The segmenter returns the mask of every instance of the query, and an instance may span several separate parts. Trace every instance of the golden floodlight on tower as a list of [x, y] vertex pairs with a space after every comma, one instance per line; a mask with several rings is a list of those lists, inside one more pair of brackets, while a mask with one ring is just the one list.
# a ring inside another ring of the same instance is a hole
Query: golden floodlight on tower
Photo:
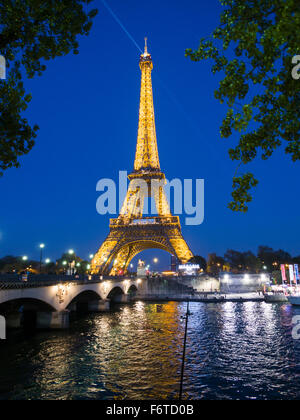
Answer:
[[[138, 135], [133, 172], [128, 176], [130, 183], [125, 200], [118, 218], [110, 220], [110, 230], [109, 234], [92, 261], [91, 268], [93, 274], [112, 275], [125, 274], [132, 259], [141, 252], [147, 249], [160, 249], [166, 251], [175, 256], [183, 263], [189, 262], [193, 255], [182, 235], [179, 217], [171, 214], [169, 204], [164, 190], [165, 174], [161, 171], [157, 143], [153, 98], [152, 79], [151, 75], [153, 68], [152, 58], [148, 50], [147, 38], [145, 38], [145, 52], [140, 56], [141, 82], [140, 107], [139, 114]], [[158, 216], [148, 217], [143, 217], [144, 203], [148, 197], [152, 197], [155, 201]], [[147, 188], [141, 188], [141, 181], [143, 181]], [[157, 188], [151, 188], [157, 181]]]

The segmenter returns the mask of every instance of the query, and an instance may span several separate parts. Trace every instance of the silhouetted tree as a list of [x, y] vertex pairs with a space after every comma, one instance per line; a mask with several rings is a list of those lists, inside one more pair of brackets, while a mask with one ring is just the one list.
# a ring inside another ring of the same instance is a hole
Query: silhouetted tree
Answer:
[[263, 265], [265, 265], [269, 271], [270, 271], [277, 267], [281, 264], [288, 264], [293, 262], [293, 260], [290, 254], [280, 249], [281, 250], [275, 251], [274, 249], [267, 246], [259, 246], [258, 251], [258, 257]]
[[60, 273], [64, 273], [71, 269], [72, 267], [72, 272], [75, 273], [82, 275], [87, 273], [89, 262], [79, 257], [74, 254], [64, 253], [61, 258], [60, 258], [56, 261], [57, 267], [57, 271]]
[[210, 253], [208, 257], [208, 270], [210, 273], [217, 274], [221, 271], [222, 271], [225, 261], [223, 257], [218, 256], [214, 253]]
[[[220, 22], [211, 35], [201, 39], [199, 47], [195, 51], [188, 49], [185, 54], [194, 61], [212, 59], [212, 72], [222, 74], [218, 89], [215, 93], [216, 100], [226, 104], [227, 112], [220, 130], [222, 137], [229, 138], [236, 132], [239, 136], [239, 141], [229, 152], [230, 158], [237, 163], [237, 170], [233, 180], [232, 202], [228, 205], [231, 210], [244, 212], [248, 210], [248, 203], [253, 199], [248, 191], [259, 183], [252, 172], [239, 172], [241, 167], [259, 158], [266, 160], [270, 158], [276, 149], [283, 154], [289, 155], [293, 162], [300, 160], [300, 90], [298, 63], [297, 57], [300, 53], [300, 33], [299, 29], [300, 13], [299, 0], [220, 0], [223, 8], [220, 18]], [[296, 61], [292, 62], [294, 56]]]
[[232, 250], [230, 249], [229, 251], [228, 249], [224, 256], [225, 259], [229, 264], [232, 270], [241, 270], [246, 268], [245, 266], [245, 262], [244, 258], [243, 253], [238, 251]]
[[203, 269], [205, 272], [207, 268], [207, 263], [205, 258], [201, 256], [193, 256], [189, 261], [189, 263], [198, 264], [202, 270]]
[[39, 268], [39, 264], [38, 262], [33, 260], [29, 260], [23, 261], [22, 257], [7, 256], [1, 259], [0, 260], [0, 272], [3, 274], [10, 273], [14, 273], [19, 274], [26, 271], [30, 271], [34, 273], [37, 273]]
[[63, 1], [59, 0], [43, 1], [25, 0], [19, 1], [3, 0], [0, 4], [0, 54], [5, 57], [8, 70], [7, 79], [2, 81], [0, 85], [0, 177], [7, 168], [20, 166], [19, 157], [29, 152], [34, 145], [38, 126], [31, 127], [26, 119], [22, 115], [31, 100], [31, 94], [26, 94], [22, 78], [26, 74], [30, 79], [37, 75], [41, 75], [46, 68], [45, 61], [66, 55], [72, 51], [78, 55], [78, 35], [89, 35], [93, 18], [97, 15], [97, 10], [87, 11], [87, 5], [93, 0], [73, 0]]

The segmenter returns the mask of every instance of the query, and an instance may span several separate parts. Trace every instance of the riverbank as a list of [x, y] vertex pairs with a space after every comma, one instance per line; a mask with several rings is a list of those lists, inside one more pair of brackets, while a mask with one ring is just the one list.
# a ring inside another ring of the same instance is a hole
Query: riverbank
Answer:
[[133, 299], [136, 301], [141, 300], [147, 302], [157, 302], [155, 301], [164, 302], [170, 301], [181, 302], [188, 302], [186, 301], [195, 302], [209, 303], [240, 302], [262, 302], [266, 299], [262, 293], [246, 293], [240, 294], [236, 293], [228, 294], [215, 294], [211, 293], [209, 294], [193, 294], [189, 295], [183, 294], [172, 295], [168, 294], [156, 294], [140, 296], [137, 296]]

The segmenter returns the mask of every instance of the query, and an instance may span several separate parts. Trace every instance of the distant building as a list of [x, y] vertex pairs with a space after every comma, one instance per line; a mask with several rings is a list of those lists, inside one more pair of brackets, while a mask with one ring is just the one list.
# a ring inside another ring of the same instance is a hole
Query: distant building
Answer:
[[198, 264], [188, 263], [186, 264], [182, 264], [178, 266], [178, 270], [181, 275], [186, 276], [194, 276], [198, 274], [200, 270], [200, 265]]
[[140, 277], [146, 277], [147, 273], [147, 269], [145, 263], [145, 261], [139, 260], [137, 270], [137, 276]]
[[241, 274], [225, 273], [221, 273], [220, 276], [220, 291], [223, 293], [239, 293], [256, 292], [262, 289], [270, 284], [270, 274]]
[[177, 272], [179, 263], [180, 263], [177, 257], [173, 255], [171, 257], [171, 271], [173, 272]]

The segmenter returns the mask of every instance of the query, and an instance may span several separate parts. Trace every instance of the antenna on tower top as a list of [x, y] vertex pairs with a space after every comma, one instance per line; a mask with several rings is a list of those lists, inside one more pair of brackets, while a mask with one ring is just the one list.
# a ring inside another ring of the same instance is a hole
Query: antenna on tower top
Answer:
[[148, 54], [148, 47], [147, 43], [148, 39], [149, 38], [145, 37], [145, 54]]

